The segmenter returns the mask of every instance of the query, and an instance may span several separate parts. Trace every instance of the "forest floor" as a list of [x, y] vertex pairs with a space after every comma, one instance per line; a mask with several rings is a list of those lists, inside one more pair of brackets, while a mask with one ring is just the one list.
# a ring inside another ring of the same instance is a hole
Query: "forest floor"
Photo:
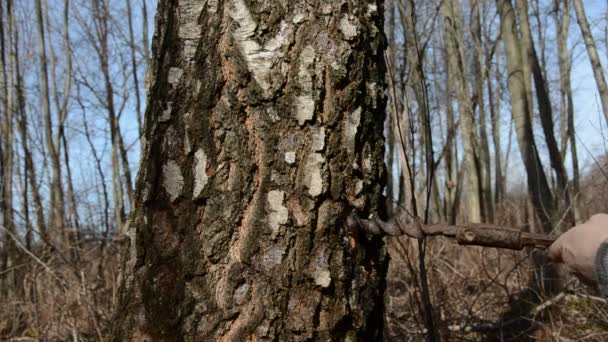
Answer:
[[[564, 290], [551, 293], [544, 290], [533, 290], [533, 251], [512, 251], [487, 248], [460, 246], [444, 238], [432, 238], [428, 241], [426, 254], [429, 279], [436, 325], [444, 341], [608, 341], [608, 304], [593, 290], [566, 276]], [[107, 244], [102, 257], [98, 244], [91, 243], [88, 247], [83, 247], [79, 264], [68, 266], [61, 257], [49, 251], [44, 261], [31, 259], [29, 263], [15, 266], [16, 272], [27, 271], [22, 285], [23, 293], [12, 297], [22, 299], [0, 303], [0, 341], [60, 341], [65, 340], [98, 341], [107, 336], [111, 314], [111, 304], [116, 294], [115, 284], [118, 278], [118, 253], [115, 245]], [[424, 331], [417, 278], [417, 243], [406, 238], [388, 240], [390, 259], [386, 296], [386, 340], [391, 341], [424, 341]]]

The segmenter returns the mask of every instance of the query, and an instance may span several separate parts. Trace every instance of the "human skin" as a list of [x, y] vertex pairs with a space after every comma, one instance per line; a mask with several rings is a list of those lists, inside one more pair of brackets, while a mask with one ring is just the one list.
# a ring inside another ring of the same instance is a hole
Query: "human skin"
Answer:
[[576, 226], [560, 236], [548, 249], [548, 255], [551, 260], [558, 263], [562, 263], [567, 267], [569, 271], [577, 276], [585, 283], [596, 285], [598, 282], [598, 277], [596, 273], [596, 258], [598, 250], [601, 244], [608, 240], [608, 214], [596, 214], [584, 223]]

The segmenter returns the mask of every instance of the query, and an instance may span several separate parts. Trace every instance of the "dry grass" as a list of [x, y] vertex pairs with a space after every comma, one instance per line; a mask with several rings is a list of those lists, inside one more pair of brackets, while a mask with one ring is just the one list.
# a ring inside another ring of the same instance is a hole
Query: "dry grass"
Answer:
[[[107, 245], [101, 252], [100, 242], [88, 242], [78, 249], [79, 260], [74, 257], [59, 257], [60, 253], [42, 249], [32, 251], [32, 255], [23, 254], [21, 260], [5, 275], [0, 298], [0, 341], [63, 341], [67, 340], [80, 341], [98, 341], [107, 335], [117, 275], [117, 251], [114, 245]], [[70, 248], [69, 253], [74, 256], [75, 248]], [[20, 279], [17, 283], [14, 279]]]
[[[590, 289], [586, 288], [568, 277], [566, 291], [551, 295], [531, 289], [533, 268], [529, 252], [459, 246], [442, 238], [436, 238], [429, 241], [427, 248], [429, 277], [437, 325], [444, 340], [467, 341], [510, 341], [540, 340], [545, 341], [603, 341], [608, 339], [608, 304]], [[387, 325], [386, 336], [390, 341], [424, 341], [424, 329], [417, 288], [413, 284], [412, 273], [408, 264], [416, 262], [417, 246], [406, 238], [389, 240], [389, 252], [392, 258], [389, 269], [386, 316]]]
[[[534, 289], [532, 251], [513, 251], [474, 247], [463, 247], [443, 238], [430, 238], [427, 244], [427, 266], [436, 323], [444, 341], [524, 341], [528, 340], [551, 341], [608, 341], [608, 304], [592, 289], [585, 287], [570, 277], [564, 277], [565, 291], [554, 293]], [[0, 341], [98, 341], [108, 334], [112, 304], [118, 275], [118, 247], [110, 242], [103, 249], [100, 238], [91, 237], [78, 248], [66, 248], [62, 254], [48, 249], [34, 249], [31, 256], [23, 252], [21, 259], [7, 271], [0, 275]], [[407, 238], [393, 239], [387, 241], [391, 258], [386, 293], [386, 338], [392, 341], [424, 341], [424, 328], [417, 284], [417, 243]], [[583, 219], [596, 212], [608, 212], [608, 176], [594, 168], [583, 181], [578, 202]], [[515, 193], [502, 204], [499, 223], [516, 226], [526, 222], [525, 195]], [[10, 279], [23, 279], [18, 284]]]

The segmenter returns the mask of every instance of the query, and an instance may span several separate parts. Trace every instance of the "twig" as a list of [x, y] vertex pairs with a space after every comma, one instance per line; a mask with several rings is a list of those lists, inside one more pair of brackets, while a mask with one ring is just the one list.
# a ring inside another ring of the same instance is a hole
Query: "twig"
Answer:
[[4, 225], [0, 225], [0, 229], [1, 228], [12, 238], [16, 245], [35, 261], [39, 264], [48, 272], [55, 278], [66, 288], [67, 288], [67, 284], [65, 284], [65, 281], [61, 278], [45, 263], [41, 260], [35, 255], [26, 248]]

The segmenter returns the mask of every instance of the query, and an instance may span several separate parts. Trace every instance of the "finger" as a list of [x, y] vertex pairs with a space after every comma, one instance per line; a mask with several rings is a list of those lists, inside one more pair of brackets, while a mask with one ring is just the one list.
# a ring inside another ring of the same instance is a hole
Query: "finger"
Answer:
[[562, 243], [561, 239], [558, 238], [547, 250], [547, 255], [550, 260], [554, 262], [562, 262]]

